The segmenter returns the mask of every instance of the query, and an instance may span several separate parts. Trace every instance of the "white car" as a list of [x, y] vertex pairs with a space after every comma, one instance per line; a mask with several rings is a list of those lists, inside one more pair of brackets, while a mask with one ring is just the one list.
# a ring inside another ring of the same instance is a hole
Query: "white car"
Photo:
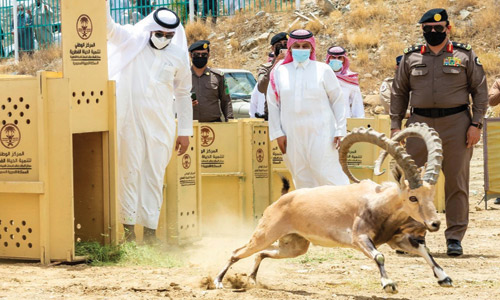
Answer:
[[257, 82], [255, 78], [251, 72], [247, 70], [239, 69], [219, 69], [224, 72], [224, 77], [229, 90], [229, 93], [232, 101], [233, 111], [234, 118], [249, 118], [250, 100], [252, 92]]

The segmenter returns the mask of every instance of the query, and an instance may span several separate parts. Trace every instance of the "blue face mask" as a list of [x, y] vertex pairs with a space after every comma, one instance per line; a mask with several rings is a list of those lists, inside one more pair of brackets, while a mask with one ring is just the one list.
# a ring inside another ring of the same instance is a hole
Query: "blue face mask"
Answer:
[[292, 54], [293, 60], [299, 63], [305, 62], [310, 56], [311, 50], [309, 49], [292, 49]]
[[333, 71], [336, 72], [340, 71], [341, 70], [343, 65], [342, 61], [335, 59], [331, 60], [330, 60], [329, 64]]

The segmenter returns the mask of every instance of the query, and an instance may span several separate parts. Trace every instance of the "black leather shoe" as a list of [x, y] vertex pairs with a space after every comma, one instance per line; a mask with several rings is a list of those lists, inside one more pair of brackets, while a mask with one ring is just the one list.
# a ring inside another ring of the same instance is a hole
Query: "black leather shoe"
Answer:
[[459, 256], [463, 254], [463, 249], [459, 240], [452, 239], [448, 239], [447, 242], [447, 255], [450, 256]]
[[500, 197], [495, 199], [494, 204], [500, 204]]

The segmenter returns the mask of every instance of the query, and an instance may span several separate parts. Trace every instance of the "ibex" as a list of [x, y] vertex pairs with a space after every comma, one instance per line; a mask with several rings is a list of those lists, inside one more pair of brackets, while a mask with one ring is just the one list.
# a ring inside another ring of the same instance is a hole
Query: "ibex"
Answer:
[[[348, 247], [356, 249], [375, 261], [380, 271], [382, 288], [387, 292], [397, 292], [396, 284], [389, 279], [384, 268], [384, 255], [377, 250], [376, 246], [386, 243], [393, 248], [422, 256], [431, 267], [441, 286], [452, 287], [452, 280], [434, 260], [425, 245], [424, 236], [426, 229], [433, 232], [439, 230], [440, 224], [433, 201], [436, 183], [442, 160], [442, 145], [437, 133], [426, 125], [415, 123], [400, 133], [400, 136], [407, 135], [420, 137], [425, 141], [428, 151], [428, 162], [421, 176], [414, 162], [397, 141], [388, 139], [385, 135], [371, 129], [359, 128], [355, 129], [343, 138], [339, 152], [340, 161], [344, 171], [355, 183], [344, 186], [325, 186], [301, 189], [286, 193], [288, 188], [284, 179], [284, 194], [275, 202], [266, 209], [249, 242], [244, 246], [235, 250], [227, 264], [214, 280], [216, 287], [221, 288], [224, 275], [234, 263], [257, 252], [253, 270], [249, 277], [254, 284], [262, 258], [292, 258], [306, 253], [310, 243], [327, 247]], [[358, 142], [366, 142], [374, 144], [384, 149], [394, 158], [396, 165], [392, 170], [398, 183], [387, 182], [380, 185], [370, 180], [358, 181], [347, 168], [347, 155], [351, 146]], [[272, 245], [278, 240], [278, 245]]]

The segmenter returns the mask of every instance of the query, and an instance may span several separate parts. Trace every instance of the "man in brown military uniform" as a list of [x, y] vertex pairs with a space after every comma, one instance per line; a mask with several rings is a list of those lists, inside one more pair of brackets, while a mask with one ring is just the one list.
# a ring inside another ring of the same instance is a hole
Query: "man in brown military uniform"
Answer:
[[[287, 49], [288, 34], [284, 31], [273, 36], [270, 41], [271, 49], [274, 54], [274, 58], [271, 62], [267, 62], [259, 66], [258, 70], [258, 74], [257, 85], [258, 91], [266, 95], [269, 83], [271, 70], [275, 67], [278, 62], [284, 59]], [[263, 118], [267, 120], [268, 110], [266, 100], [264, 110], [264, 114]]]
[[[473, 146], [480, 140], [480, 131], [487, 106], [487, 87], [485, 74], [479, 59], [469, 45], [449, 41], [448, 36], [451, 28], [445, 9], [432, 9], [424, 14], [420, 21], [427, 44], [405, 49], [405, 53], [394, 79], [390, 107], [392, 134], [400, 130], [403, 118], [409, 103], [412, 111], [408, 124], [416, 122], [426, 123], [438, 132], [443, 143], [443, 160], [442, 167], [445, 177], [446, 216], [447, 226], [445, 233], [447, 241], [447, 255], [456, 256], [463, 254], [461, 243], [468, 225], [469, 199], [469, 167]], [[426, 153], [424, 143], [414, 138], [407, 140], [406, 147], [419, 166], [425, 165]], [[472, 117], [469, 108], [469, 95], [472, 96]]]
[[233, 114], [232, 105], [228, 89], [224, 79], [224, 73], [219, 70], [206, 67], [210, 54], [210, 50], [209, 46], [210, 42], [205, 40], [201, 40], [192, 44], [189, 48], [190, 55], [192, 60], [192, 87], [193, 111], [193, 119], [202, 122], [217, 122], [221, 121], [221, 111], [226, 122], [230, 119], [233, 119]]

